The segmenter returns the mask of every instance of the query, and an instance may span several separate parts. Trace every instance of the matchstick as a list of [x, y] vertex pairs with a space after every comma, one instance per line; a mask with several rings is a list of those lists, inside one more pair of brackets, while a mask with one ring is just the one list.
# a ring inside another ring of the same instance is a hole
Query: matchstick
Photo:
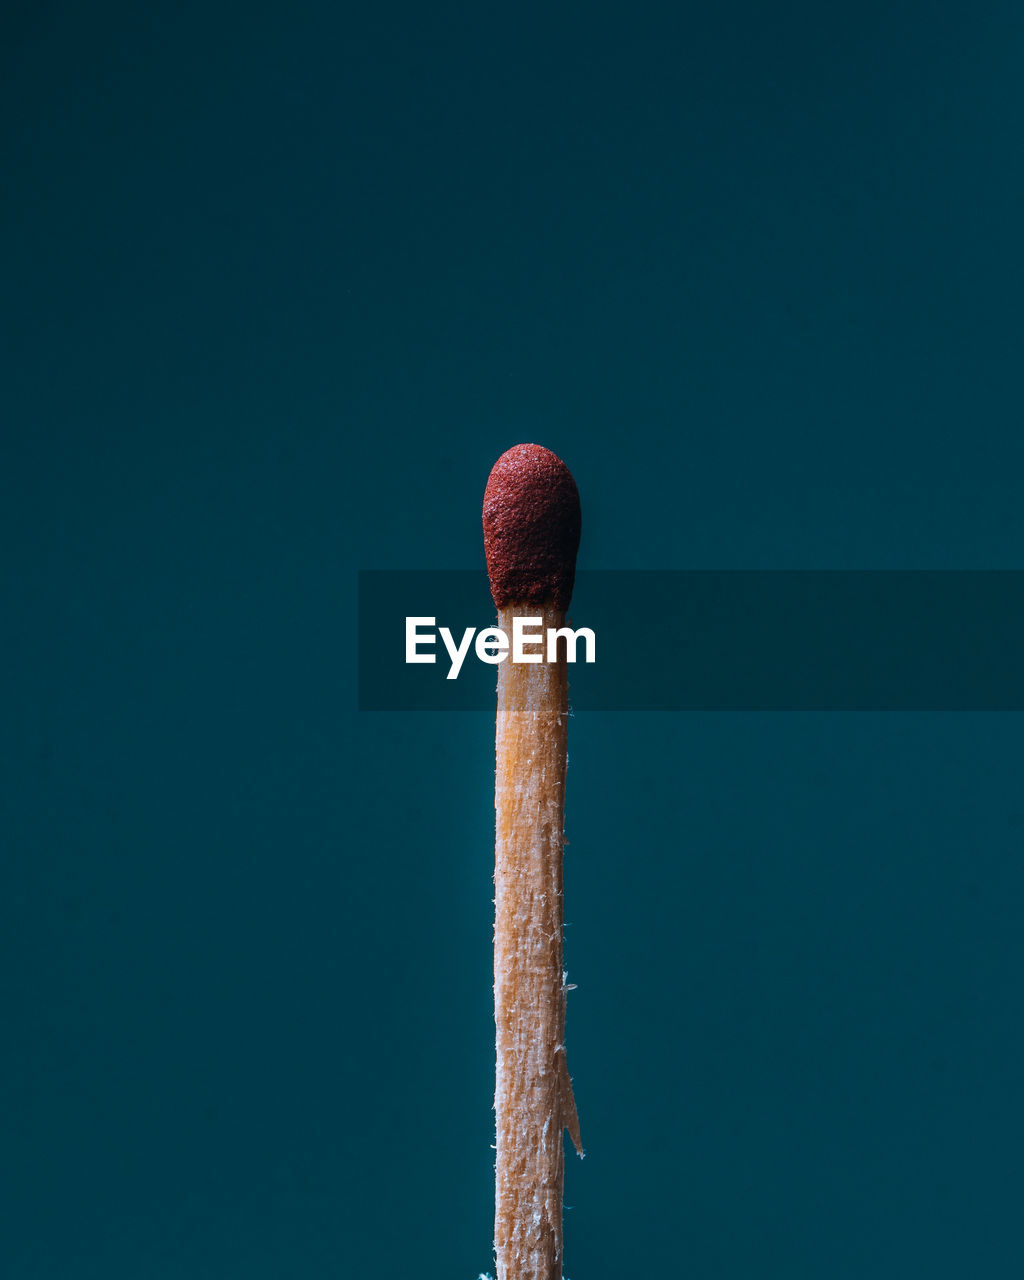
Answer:
[[[496, 1154], [495, 1249], [497, 1280], [562, 1280], [563, 1127], [568, 1129], [578, 1152], [582, 1154], [578, 1121], [565, 1055], [565, 987], [562, 956], [564, 809], [568, 715], [567, 666], [563, 649], [557, 662], [501, 662], [498, 669], [495, 806], [496, 816], [494, 971], [496, 1042]], [[537, 445], [523, 444], [504, 452], [490, 473], [483, 504], [484, 542], [491, 588], [501, 629], [511, 636], [515, 616], [541, 618], [541, 628], [562, 627], [572, 590], [580, 531], [579, 496], [572, 476], [557, 455]]]

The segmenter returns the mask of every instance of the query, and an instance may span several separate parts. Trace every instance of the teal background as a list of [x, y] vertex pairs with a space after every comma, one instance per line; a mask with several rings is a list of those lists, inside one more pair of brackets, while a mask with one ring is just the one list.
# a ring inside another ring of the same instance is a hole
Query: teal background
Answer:
[[[212, 1280], [389, 1275], [471, 1280], [489, 1265], [492, 1192], [490, 947], [492, 726], [487, 715], [356, 713], [355, 571], [478, 567], [481, 489], [496, 455], [521, 439], [553, 447], [573, 468], [585, 508], [581, 563], [590, 568], [1022, 568], [1020, 309], [1024, 19], [1015, 4], [421, 5], [35, 4], [6, 6], [0, 50], [2, 325], [0, 868], [3, 1273], [15, 1280]], [[565, 1263], [572, 1280], [660, 1272], [698, 1277], [1004, 1277], [1021, 1271], [1021, 719], [1007, 714], [591, 714], [573, 722], [568, 797], [568, 1046], [588, 1156], [568, 1168]], [[656, 619], [657, 600], [623, 604]]]

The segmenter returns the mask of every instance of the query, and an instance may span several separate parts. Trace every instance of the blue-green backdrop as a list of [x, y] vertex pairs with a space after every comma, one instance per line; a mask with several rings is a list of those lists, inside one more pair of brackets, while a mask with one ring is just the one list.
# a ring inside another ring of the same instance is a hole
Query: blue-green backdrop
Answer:
[[[479, 500], [490, 463], [512, 442], [535, 439], [564, 455], [578, 479], [586, 517], [581, 562], [592, 568], [1022, 568], [1023, 19], [1017, 3], [552, 4], [18, 3], [5, 5], [0, 42], [2, 339], [0, 841], [3, 1009], [0, 1269], [13, 1280], [275, 1280], [400, 1275], [470, 1280], [491, 1264], [491, 724], [486, 715], [356, 713], [354, 579], [358, 568], [468, 568], [480, 565]], [[588, 1156], [568, 1168], [567, 1271], [573, 1280], [653, 1274], [721, 1279], [1007, 1276], [1022, 1272], [1021, 718], [1010, 714], [591, 714], [573, 721], [568, 806], [569, 1048]]]

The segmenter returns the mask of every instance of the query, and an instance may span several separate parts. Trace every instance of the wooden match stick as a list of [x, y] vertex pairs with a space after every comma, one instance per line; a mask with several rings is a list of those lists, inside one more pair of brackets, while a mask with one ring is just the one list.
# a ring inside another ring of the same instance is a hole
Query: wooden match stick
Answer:
[[[567, 665], [563, 648], [556, 662], [501, 662], [498, 668], [495, 807], [496, 815], [494, 973], [496, 1041], [496, 1153], [495, 1246], [497, 1280], [562, 1280], [563, 1127], [583, 1154], [564, 1044], [566, 986], [562, 960], [564, 808], [568, 710]], [[576, 484], [563, 461], [538, 445], [522, 444], [505, 452], [492, 469], [484, 496], [483, 517], [485, 552], [499, 627], [511, 636], [514, 617], [540, 618], [543, 629], [562, 626], [572, 590], [580, 531], [580, 507]]]

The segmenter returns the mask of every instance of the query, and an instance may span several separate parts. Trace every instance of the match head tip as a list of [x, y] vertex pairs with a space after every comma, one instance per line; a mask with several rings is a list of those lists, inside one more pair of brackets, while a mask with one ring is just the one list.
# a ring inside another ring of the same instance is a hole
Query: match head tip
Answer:
[[565, 611], [572, 593], [581, 525], [580, 503], [576, 484], [566, 465], [554, 452], [534, 444], [519, 444], [505, 452], [492, 467], [484, 495], [483, 510], [484, 544], [492, 595], [498, 608], [511, 604], [550, 605]]

